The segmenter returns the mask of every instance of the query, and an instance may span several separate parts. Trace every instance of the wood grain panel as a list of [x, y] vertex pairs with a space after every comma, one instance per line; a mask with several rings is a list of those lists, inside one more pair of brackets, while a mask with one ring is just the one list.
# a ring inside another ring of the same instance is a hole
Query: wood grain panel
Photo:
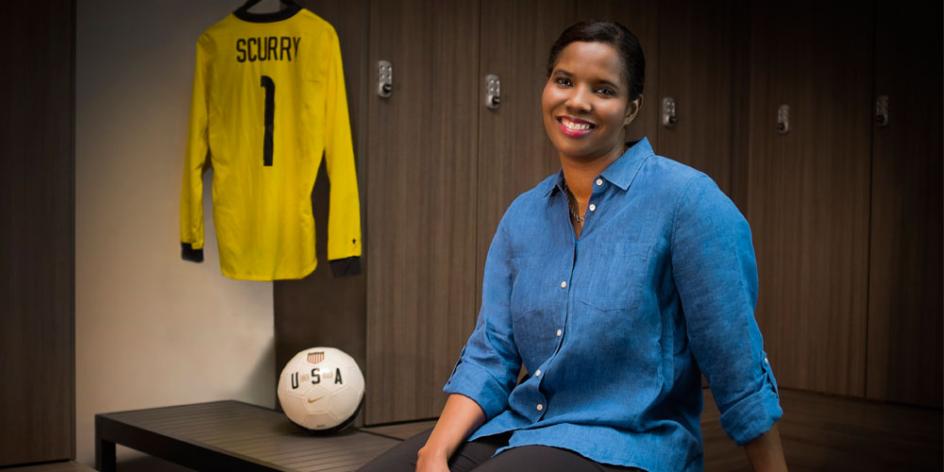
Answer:
[[371, 68], [382, 58], [393, 64], [394, 95], [387, 100], [372, 95], [369, 110], [370, 122], [368, 184], [370, 191], [368, 206], [368, 250], [369, 264], [367, 294], [367, 420], [369, 424], [437, 416], [445, 400], [440, 390], [451, 371], [475, 314], [475, 226], [477, 133], [481, 79], [478, 72], [479, 3], [466, 1], [405, 0], [371, 3]]
[[942, 104], [941, 2], [915, 3], [909, 8], [880, 1], [876, 25], [875, 94], [889, 96], [890, 121], [887, 127], [874, 126], [871, 214], [871, 244], [870, 248], [867, 395], [872, 398], [942, 407], [942, 401], [942, 279]]
[[716, 0], [708, 2], [689, 0], [668, 0], [660, 3], [658, 35], [659, 39], [659, 96], [653, 96], [649, 105], [658, 109], [661, 118], [661, 103], [664, 96], [676, 99], [678, 123], [671, 127], [662, 126], [660, 119], [657, 129], [657, 148], [660, 154], [690, 165], [708, 174], [726, 192], [730, 193], [733, 146], [733, 117], [735, 102], [733, 98], [739, 84], [735, 80], [734, 58], [735, 30], [733, 22], [734, 18], [735, 2], [730, 0]]
[[[803, 1], [787, 4], [753, 4], [751, 43], [751, 115], [748, 208], [757, 256], [760, 285], [757, 317], [774, 370], [782, 386], [836, 394], [860, 396], [865, 395], [865, 367], [870, 147], [872, 15], [868, 3], [851, 10], [826, 2]], [[778, 135], [775, 124], [779, 105], [790, 105], [790, 132]]]
[[748, 0], [734, 0], [732, 19], [734, 41], [732, 45], [732, 80], [731, 155], [730, 183], [726, 191], [744, 215], [748, 214], [748, 200], [750, 141], [750, 116], [751, 40], [751, 15]]
[[[574, 0], [518, 0], [514, 1], [482, 0], [483, 17], [488, 18], [481, 26], [480, 87], [478, 134], [479, 147], [477, 193], [477, 232], [476, 295], [481, 293], [482, 275], [487, 252], [497, 226], [506, 209], [516, 196], [531, 188], [548, 175], [560, 168], [558, 157], [545, 132], [541, 112], [541, 98], [546, 79], [547, 60], [551, 46], [561, 32], [574, 21]], [[500, 76], [502, 88], [502, 103], [498, 110], [490, 110], [484, 107], [485, 92], [484, 77], [487, 73]], [[471, 318], [467, 334], [473, 329], [475, 318]], [[489, 14], [500, 11], [500, 15]]]
[[[330, 184], [323, 164], [312, 192], [312, 203], [317, 235], [316, 248], [318, 267], [312, 274], [302, 280], [276, 281], [273, 288], [277, 373], [298, 351], [315, 346], [329, 346], [339, 348], [353, 357], [362, 369], [366, 369], [366, 275], [333, 277], [327, 258], [327, 230]], [[367, 66], [369, 9], [367, 0], [331, 0], [314, 2], [310, 1], [300, 3], [335, 26], [340, 40], [358, 176], [363, 221], [365, 204], [367, 200], [366, 171], [367, 109], [370, 77]], [[362, 256], [362, 270], [366, 270], [366, 258]], [[361, 229], [366, 233], [366, 224]]]
[[[643, 93], [643, 105], [635, 121], [628, 129], [627, 139], [632, 140], [648, 137], [652, 145], [656, 146], [657, 130], [659, 115], [658, 97], [660, 96], [659, 75], [660, 66], [658, 40], [659, 14], [660, 2], [653, 0], [584, 0], [576, 2], [576, 15], [578, 20], [590, 19], [616, 21], [630, 29], [639, 38], [646, 61], [646, 74]], [[661, 150], [654, 148], [658, 154]]]
[[6, 18], [13, 18], [0, 31], [0, 40], [6, 47], [6, 69], [0, 77], [0, 87], [5, 91], [0, 102], [0, 141], [3, 170], [0, 174], [0, 268], [4, 276], [0, 285], [0, 372], [4, 376], [0, 390], [0, 465], [69, 459], [75, 456], [74, 287], [74, 171], [75, 1], [56, 0], [39, 4], [16, 3], [4, 6]]

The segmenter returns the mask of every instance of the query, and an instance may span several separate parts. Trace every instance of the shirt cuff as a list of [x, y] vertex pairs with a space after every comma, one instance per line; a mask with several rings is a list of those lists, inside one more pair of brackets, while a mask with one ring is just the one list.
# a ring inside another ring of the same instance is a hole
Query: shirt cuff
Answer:
[[780, 403], [776, 383], [768, 365], [764, 364], [764, 381], [760, 390], [742, 399], [733, 405], [721, 415], [721, 425], [728, 434], [738, 445], [743, 446], [770, 430], [777, 421], [781, 419], [783, 413]]
[[334, 277], [354, 276], [361, 273], [360, 257], [356, 256], [328, 261]]
[[505, 410], [508, 404], [508, 393], [497, 379], [486, 369], [473, 363], [460, 360], [454, 370], [452, 375], [443, 388], [443, 392], [450, 394], [460, 394], [473, 400], [480, 406], [485, 414], [487, 421]]
[[203, 261], [203, 248], [193, 248], [191, 243], [187, 243], [181, 242], [181, 256], [183, 260], [199, 263]]

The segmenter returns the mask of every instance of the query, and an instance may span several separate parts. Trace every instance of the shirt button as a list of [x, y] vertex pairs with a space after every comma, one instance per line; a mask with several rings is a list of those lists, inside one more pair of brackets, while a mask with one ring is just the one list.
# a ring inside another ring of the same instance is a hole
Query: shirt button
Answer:
[[589, 209], [591, 212], [595, 211], [596, 207], [596, 205], [595, 204], [591, 204], [589, 205]]
[[602, 186], [603, 184], [603, 179], [599, 178], [595, 182], [597, 186]]
[[538, 411], [542, 411], [544, 407], [542, 403], [541, 405], [540, 403], [536, 405], [536, 410]]
[[539, 369], [538, 368], [535, 372], [535, 377], [540, 377], [542, 373], [543, 372]]
[[558, 337], [562, 336], [562, 330], [560, 329], [559, 328], [556, 332], [556, 336]]
[[567, 287], [567, 283], [566, 281], [562, 281], [560, 285], [561, 288], [565, 288]]

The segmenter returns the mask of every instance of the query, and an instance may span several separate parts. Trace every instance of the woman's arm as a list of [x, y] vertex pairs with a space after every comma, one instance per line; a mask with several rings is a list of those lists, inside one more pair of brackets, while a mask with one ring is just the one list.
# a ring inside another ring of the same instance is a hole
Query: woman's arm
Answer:
[[769, 431], [744, 445], [745, 451], [754, 470], [758, 472], [779, 472], [788, 470], [786, 464], [781, 443], [778, 426], [775, 424]]
[[700, 175], [690, 180], [677, 205], [671, 243], [673, 276], [683, 309], [690, 348], [701, 371], [707, 379], [720, 414], [721, 426], [738, 445], [744, 446], [769, 432], [783, 414], [775, 378], [763, 347], [763, 339], [755, 318], [758, 289], [758, 274], [749, 225], [732, 201], [706, 176]]
[[[450, 394], [442, 413], [425, 445], [417, 453], [417, 470], [427, 470], [427, 466], [445, 466], [448, 459], [471, 432], [484, 422], [485, 414], [476, 402], [461, 394]], [[434, 468], [430, 470], [438, 470]]]

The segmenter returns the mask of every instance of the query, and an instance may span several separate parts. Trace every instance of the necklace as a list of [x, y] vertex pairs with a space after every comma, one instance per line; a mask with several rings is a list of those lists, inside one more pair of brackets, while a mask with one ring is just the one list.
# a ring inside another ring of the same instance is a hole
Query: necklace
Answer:
[[579, 215], [579, 211], [577, 207], [577, 203], [575, 198], [569, 189], [565, 181], [563, 181], [563, 188], [567, 194], [569, 210], [571, 218], [578, 224], [583, 224], [585, 218]]

